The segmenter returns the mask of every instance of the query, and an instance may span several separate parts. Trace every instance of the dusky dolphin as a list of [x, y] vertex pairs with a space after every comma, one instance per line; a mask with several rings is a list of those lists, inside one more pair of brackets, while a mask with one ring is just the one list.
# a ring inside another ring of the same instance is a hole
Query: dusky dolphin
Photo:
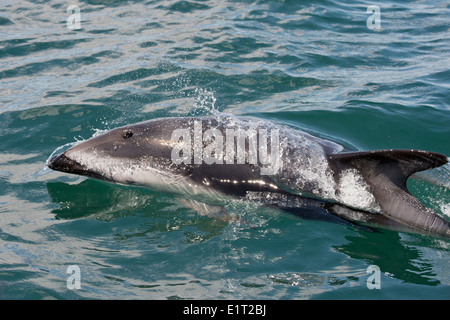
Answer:
[[384, 150], [353, 152], [345, 152], [341, 145], [292, 128], [277, 125], [269, 121], [242, 119], [233, 116], [221, 115], [216, 117], [160, 118], [116, 128], [76, 144], [62, 153], [50, 157], [46, 164], [52, 169], [121, 184], [143, 186], [158, 191], [168, 192], [184, 196], [191, 201], [211, 202], [211, 199], [243, 198], [285, 209], [307, 218], [320, 212], [330, 220], [350, 221], [354, 223], [380, 226], [397, 230], [427, 234], [440, 237], [450, 237], [450, 222], [426, 207], [408, 192], [406, 179], [413, 173], [444, 165], [448, 162], [446, 156], [433, 152], [414, 150]]

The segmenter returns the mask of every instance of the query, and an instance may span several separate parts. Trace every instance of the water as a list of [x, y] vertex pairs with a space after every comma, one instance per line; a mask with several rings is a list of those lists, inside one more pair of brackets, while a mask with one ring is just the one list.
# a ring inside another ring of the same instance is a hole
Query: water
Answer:
[[[389, 231], [374, 233], [325, 222], [304, 220], [287, 214], [242, 203], [230, 203], [225, 210], [246, 220], [248, 224], [229, 223], [202, 217], [179, 204], [171, 195], [137, 188], [117, 186], [51, 171], [44, 164], [55, 149], [117, 126], [164, 116], [204, 115], [219, 112], [267, 119], [309, 132], [356, 149], [408, 148], [435, 151], [450, 156], [449, 70], [450, 60], [450, 6], [447, 1], [376, 2], [380, 9], [381, 30], [366, 26], [368, 2], [300, 1], [114, 1], [95, 0], [74, 2], [80, 10], [80, 29], [70, 29], [77, 21], [67, 19], [78, 11], [65, 11], [71, 3], [60, 1], [3, 1], [0, 10], [0, 184], [0, 299], [434, 299], [450, 299], [450, 242], [429, 237]], [[450, 169], [449, 165], [411, 178], [407, 183], [414, 195], [443, 216], [450, 216]], [[79, 266], [81, 289], [68, 289], [68, 269], [72, 265]], [[366, 282], [372, 274], [366, 271], [372, 265], [379, 267], [380, 289], [369, 289]]]

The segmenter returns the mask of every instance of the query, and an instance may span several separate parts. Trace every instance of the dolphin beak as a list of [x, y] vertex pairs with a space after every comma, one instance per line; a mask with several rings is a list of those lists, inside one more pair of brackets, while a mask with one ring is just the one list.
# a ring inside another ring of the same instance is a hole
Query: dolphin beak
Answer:
[[80, 171], [85, 169], [77, 162], [69, 158], [64, 154], [66, 153], [62, 153], [51, 158], [48, 162], [47, 164], [49, 168], [54, 170], [71, 173], [75, 173], [75, 171]]
[[65, 152], [51, 158], [48, 162], [47, 165], [50, 169], [63, 172], [80, 175], [86, 176], [102, 180], [108, 180], [100, 174], [92, 171], [87, 168], [76, 161], [68, 157]]

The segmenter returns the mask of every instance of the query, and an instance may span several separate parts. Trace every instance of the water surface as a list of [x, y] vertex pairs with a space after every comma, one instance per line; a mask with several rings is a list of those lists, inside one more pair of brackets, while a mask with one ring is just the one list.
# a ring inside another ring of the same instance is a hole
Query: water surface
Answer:
[[[248, 226], [205, 218], [180, 205], [171, 195], [137, 188], [118, 186], [48, 170], [44, 163], [56, 148], [121, 125], [164, 116], [209, 115], [212, 111], [267, 119], [324, 137], [356, 150], [399, 148], [432, 150], [450, 156], [450, 55], [450, 6], [447, 1], [380, 2], [381, 30], [367, 28], [367, 2], [303, 1], [78, 1], [80, 29], [68, 29], [67, 1], [4, 1], [0, 9], [0, 182], [0, 299], [445, 299], [450, 298], [449, 242], [429, 237], [389, 231], [372, 233], [346, 226], [300, 218], [243, 203], [229, 203], [227, 211], [249, 221]], [[444, 217], [450, 217], [450, 168], [449, 164], [408, 180], [412, 193]], [[67, 289], [68, 266], [77, 264], [81, 273], [81, 289]], [[366, 284], [370, 265], [379, 266], [381, 288], [369, 290]]]

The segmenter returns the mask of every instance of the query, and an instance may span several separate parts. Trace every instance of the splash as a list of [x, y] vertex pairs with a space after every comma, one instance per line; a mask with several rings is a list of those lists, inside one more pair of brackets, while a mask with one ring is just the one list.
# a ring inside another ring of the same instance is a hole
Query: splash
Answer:
[[46, 162], [46, 168], [48, 165], [50, 160], [56, 155], [62, 153], [72, 147], [80, 143], [82, 141], [80, 140], [76, 140], [76, 141], [68, 143], [65, 144], [55, 149], [47, 159]]
[[446, 217], [450, 218], [450, 163], [446, 164], [446, 165], [426, 171], [415, 173], [408, 181], [408, 188], [413, 195], [417, 197], [420, 201], [425, 203], [428, 206], [437, 211]]
[[447, 217], [449, 217], [450, 219], [450, 203], [445, 203], [447, 204], [441, 204], [440, 208], [442, 213]]
[[220, 111], [216, 109], [216, 102], [217, 100], [214, 95], [214, 92], [210, 90], [201, 88], [196, 88], [195, 91], [196, 96], [190, 112], [193, 116], [204, 116], [211, 115], [215, 116], [220, 114]]
[[105, 133], [109, 131], [109, 129], [101, 129], [93, 128], [94, 132], [94, 133], [91, 138], [98, 136]]
[[354, 169], [350, 169], [342, 171], [340, 176], [339, 183], [339, 193], [337, 197], [340, 202], [349, 206], [357, 209], [361, 209], [370, 212], [379, 212], [381, 209], [369, 189], [369, 187], [360, 174]]

